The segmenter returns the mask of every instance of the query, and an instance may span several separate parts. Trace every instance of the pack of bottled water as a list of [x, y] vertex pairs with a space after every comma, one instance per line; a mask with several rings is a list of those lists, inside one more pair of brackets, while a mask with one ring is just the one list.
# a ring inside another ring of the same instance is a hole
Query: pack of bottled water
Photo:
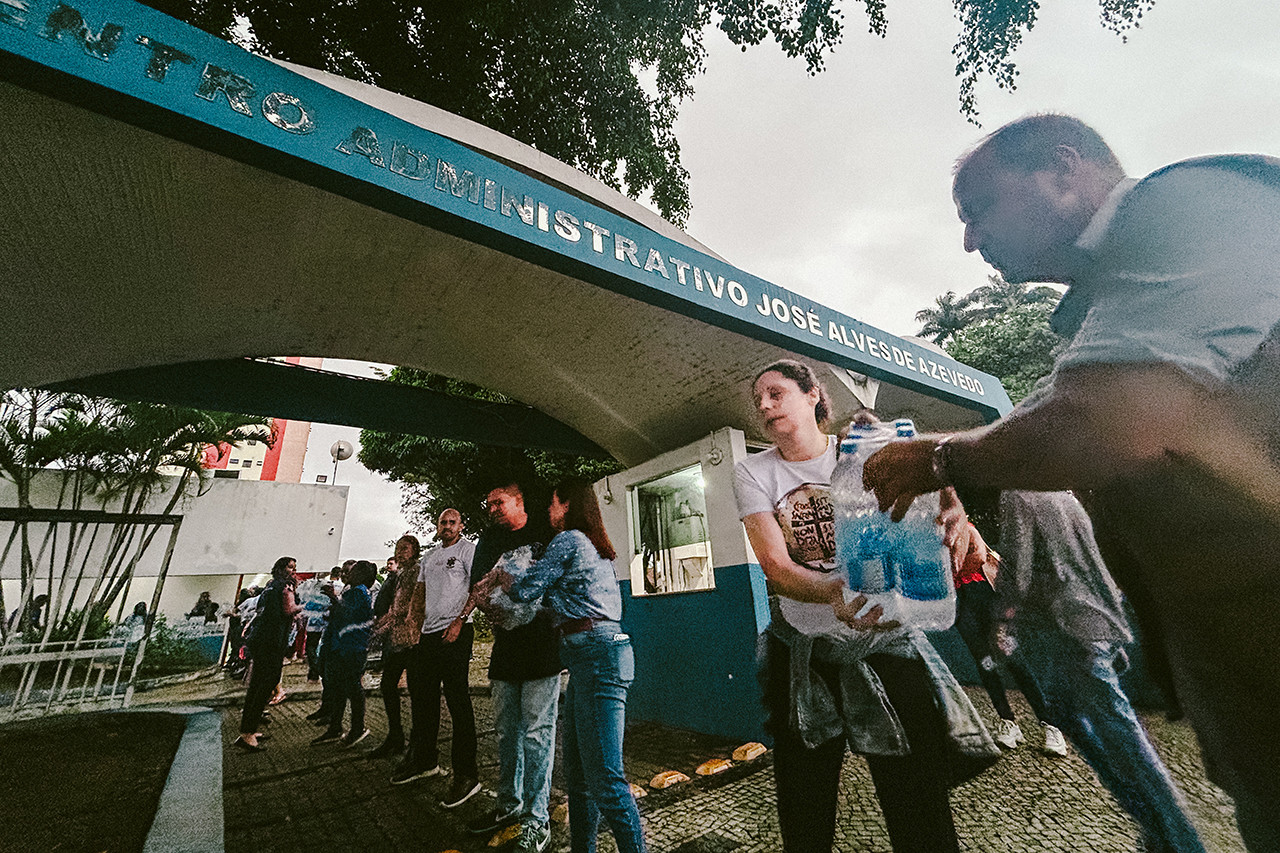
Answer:
[[940, 510], [937, 492], [917, 497], [901, 522], [893, 523], [888, 512], [880, 512], [875, 495], [862, 487], [864, 461], [891, 441], [915, 438], [915, 425], [909, 418], [890, 423], [853, 423], [841, 446], [831, 481], [831, 496], [834, 514], [837, 559], [848, 580], [847, 601], [862, 592], [869, 599], [866, 610], [878, 604], [883, 608], [882, 622], [892, 620], [925, 630], [944, 630], [955, 621], [955, 594], [949, 553], [943, 542], [943, 530], [936, 520]]
[[[506, 630], [512, 630], [532, 621], [542, 607], [541, 601], [519, 602], [512, 600], [501, 587], [495, 587], [489, 594], [484, 610], [493, 624]], [[524, 545], [504, 553], [496, 563], [495, 568], [500, 568], [516, 579], [536, 562], [531, 545]]]

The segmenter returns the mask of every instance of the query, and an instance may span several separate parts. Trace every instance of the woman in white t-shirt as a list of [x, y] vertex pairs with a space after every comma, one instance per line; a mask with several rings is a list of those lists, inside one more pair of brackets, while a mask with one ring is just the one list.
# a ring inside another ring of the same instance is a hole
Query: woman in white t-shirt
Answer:
[[[735, 472], [735, 493], [748, 538], [769, 582], [773, 620], [762, 644], [767, 729], [775, 741], [775, 776], [781, 829], [786, 853], [830, 852], [834, 837], [838, 782], [846, 744], [867, 758], [895, 852], [946, 853], [959, 850], [948, 800], [950, 782], [989, 765], [999, 753], [960, 688], [920, 632], [882, 621], [878, 605], [859, 617], [868, 600], [860, 594], [845, 602], [846, 581], [835, 569], [834, 527], [829, 485], [837, 454], [837, 440], [820, 427], [830, 415], [830, 401], [811, 368], [797, 361], [782, 360], [761, 371], [752, 386], [753, 402], [774, 447], [739, 462]], [[952, 493], [944, 501], [949, 540], [966, 519]], [[954, 711], [960, 724], [949, 726], [946, 716]]]

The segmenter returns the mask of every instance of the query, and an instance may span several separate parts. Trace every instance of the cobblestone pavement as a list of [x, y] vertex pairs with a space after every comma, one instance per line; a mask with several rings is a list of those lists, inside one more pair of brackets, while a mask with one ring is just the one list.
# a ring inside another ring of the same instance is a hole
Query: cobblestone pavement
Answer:
[[[275, 709], [267, 752], [251, 755], [225, 750], [226, 849], [232, 853], [267, 851], [475, 851], [488, 849], [489, 838], [466, 835], [464, 821], [494, 806], [491, 793], [497, 777], [492, 705], [485, 684], [473, 689], [479, 733], [482, 794], [458, 809], [446, 812], [437, 802], [447, 786], [447, 776], [393, 787], [387, 780], [395, 762], [368, 758], [386, 730], [380, 697], [369, 696], [369, 722], [374, 734], [354, 749], [308, 745], [319, 730], [303, 718], [318, 706], [304, 681], [293, 688], [290, 699]], [[1066, 758], [1050, 758], [1036, 749], [1038, 727], [1018, 694], [1011, 695], [1029, 741], [981, 776], [952, 791], [952, 805], [964, 851], [1088, 851], [1130, 853], [1137, 848], [1137, 831], [1074, 752]], [[774, 800], [771, 753], [716, 777], [696, 777], [693, 769], [708, 758], [727, 757], [737, 743], [648, 724], [628, 727], [625, 756], [627, 776], [644, 787], [661, 770], [678, 769], [694, 781], [648, 794], [639, 801], [650, 849], [656, 853], [757, 853], [781, 850]], [[1229, 799], [1204, 779], [1194, 736], [1186, 725], [1146, 715], [1153, 739], [1187, 796], [1192, 816], [1211, 853], [1243, 853]], [[836, 851], [887, 853], [890, 849], [864, 760], [849, 755], [843, 769]], [[224, 709], [223, 739], [229, 745], [238, 728], [238, 707]], [[567, 830], [554, 822], [551, 851], [568, 851]], [[557, 759], [552, 805], [566, 801]], [[970, 694], [979, 708], [991, 715], [985, 696], [976, 688]], [[450, 732], [445, 714], [440, 754], [447, 757]], [[601, 853], [616, 851], [607, 830], [601, 837]]]

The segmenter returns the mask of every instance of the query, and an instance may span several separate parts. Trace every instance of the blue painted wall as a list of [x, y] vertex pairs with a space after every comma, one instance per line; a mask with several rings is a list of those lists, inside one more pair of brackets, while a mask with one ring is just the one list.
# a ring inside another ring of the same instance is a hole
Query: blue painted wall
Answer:
[[715, 590], [632, 597], [630, 581], [621, 581], [624, 600], [624, 629], [631, 635], [636, 657], [636, 679], [628, 696], [627, 718], [660, 722], [675, 727], [750, 741], [764, 740], [761, 690], [756, 675], [756, 642], [759, 631], [767, 624], [768, 613], [763, 576], [758, 565], [738, 565], [715, 568]]
[[[657, 722], [678, 728], [771, 744], [763, 730], [763, 711], [756, 662], [756, 638], [769, 624], [767, 593], [763, 573], [757, 563], [715, 568], [716, 590], [632, 597], [630, 581], [620, 581], [624, 599], [624, 628], [632, 637], [636, 659], [636, 678], [628, 697], [627, 718]], [[961, 684], [979, 686], [977, 667], [955, 628], [927, 635]], [[1133, 666], [1123, 679], [1126, 691], [1139, 708], [1161, 708], [1162, 698], [1146, 674], [1139, 645], [1135, 642], [1129, 649]], [[989, 717], [992, 712], [984, 696], [973, 699]]]

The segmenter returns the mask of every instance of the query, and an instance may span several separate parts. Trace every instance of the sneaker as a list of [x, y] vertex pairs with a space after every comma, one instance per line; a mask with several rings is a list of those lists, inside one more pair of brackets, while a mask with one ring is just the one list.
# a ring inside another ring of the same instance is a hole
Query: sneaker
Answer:
[[993, 736], [995, 741], [1004, 748], [1013, 750], [1026, 739], [1015, 721], [1001, 718], [997, 722]]
[[340, 729], [329, 729], [318, 736], [311, 741], [311, 745], [320, 745], [339, 742], [344, 738], [344, 732]]
[[443, 775], [444, 771], [438, 764], [430, 768], [424, 769], [409, 763], [402, 763], [393, 773], [390, 779], [391, 784], [405, 784], [419, 779]]
[[551, 834], [549, 824], [544, 823], [539, 825], [530, 822], [523, 825], [514, 849], [518, 853], [542, 853], [549, 844]]
[[466, 828], [469, 833], [479, 835], [502, 829], [517, 822], [520, 817], [520, 811], [517, 810], [505, 815], [500, 814], [496, 809], [491, 812], [484, 813], [466, 823]]
[[450, 809], [460, 806], [481, 790], [480, 784], [476, 779], [460, 778], [455, 778], [446, 796], [440, 803], [443, 808]]
[[1062, 757], [1066, 756], [1068, 751], [1064, 736], [1060, 730], [1054, 726], [1048, 724], [1044, 724], [1044, 753], [1058, 757]]
[[370, 735], [370, 729], [364, 728], [358, 732], [353, 730], [342, 739], [342, 744], [344, 748], [350, 748], [355, 746]]

